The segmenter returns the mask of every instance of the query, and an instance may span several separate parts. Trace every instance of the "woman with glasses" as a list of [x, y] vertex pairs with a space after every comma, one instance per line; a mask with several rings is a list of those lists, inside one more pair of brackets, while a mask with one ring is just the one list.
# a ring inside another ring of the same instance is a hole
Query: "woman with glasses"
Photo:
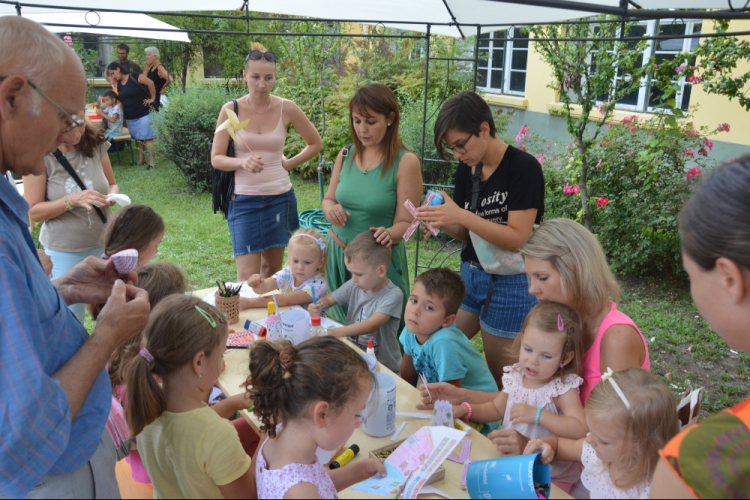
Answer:
[[[23, 181], [25, 197], [29, 205], [29, 217], [36, 222], [44, 221], [38, 238], [53, 262], [53, 279], [59, 278], [88, 256], [100, 257], [104, 251], [102, 243], [106, 222], [110, 217], [110, 207], [114, 202], [107, 202], [107, 195], [120, 193], [107, 152], [110, 144], [104, 136], [102, 129], [87, 120], [84, 125], [69, 130], [61, 135], [58, 150], [62, 155], [61, 160], [51, 154], [45, 157], [46, 174], [37, 176], [25, 176]], [[82, 324], [85, 314], [85, 304], [77, 304], [69, 307]], [[64, 162], [68, 163], [85, 187], [83, 190], [65, 168]], [[80, 117], [85, 113], [81, 110]]]
[[446, 159], [448, 149], [459, 162], [455, 175], [453, 199], [444, 194], [445, 205], [418, 208], [418, 218], [430, 222], [456, 239], [465, 242], [461, 257], [461, 273], [468, 291], [457, 317], [457, 327], [471, 339], [481, 330], [487, 362], [498, 386], [502, 387], [503, 368], [516, 362], [508, 352], [536, 298], [528, 292], [528, 283], [520, 250], [543, 217], [545, 185], [541, 165], [533, 156], [503, 142], [497, 135], [492, 113], [486, 102], [474, 92], [463, 92], [446, 101], [437, 118], [434, 131], [435, 144], [442, 159]]
[[[322, 150], [322, 141], [316, 128], [294, 102], [271, 94], [277, 79], [276, 55], [258, 43], [252, 43], [252, 50], [248, 55], [243, 76], [248, 88], [248, 95], [225, 104], [218, 118], [217, 127], [228, 119], [228, 113], [237, 109], [238, 123], [233, 116], [230, 122], [237, 124], [249, 119], [249, 124], [235, 132], [238, 139], [234, 143], [235, 157], [226, 156], [231, 134], [225, 130], [218, 131], [214, 137], [211, 160], [215, 169], [234, 173], [234, 188], [227, 216], [237, 268], [237, 281], [245, 281], [256, 273], [267, 279], [281, 269], [285, 249], [293, 232], [299, 228], [296, 197], [288, 172], [311, 159]], [[294, 127], [307, 146], [293, 158], [286, 158], [283, 154], [289, 126]]]
[[154, 82], [141, 73], [131, 72], [119, 62], [115, 61], [109, 64], [107, 70], [108, 74], [116, 80], [118, 99], [122, 105], [124, 117], [127, 122], [126, 125], [133, 139], [137, 142], [139, 158], [137, 165], [145, 165], [144, 144], [148, 150], [149, 160], [148, 170], [153, 169], [156, 163], [154, 151], [154, 141], [156, 134], [151, 125], [151, 118], [149, 114], [150, 107], [156, 100], [156, 91]]

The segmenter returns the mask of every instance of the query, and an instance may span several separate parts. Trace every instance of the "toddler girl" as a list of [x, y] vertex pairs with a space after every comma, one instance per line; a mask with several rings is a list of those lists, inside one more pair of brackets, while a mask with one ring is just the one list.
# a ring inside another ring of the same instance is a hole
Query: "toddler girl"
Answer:
[[[584, 412], [577, 389], [584, 381], [579, 375], [582, 328], [578, 314], [572, 308], [556, 302], [541, 302], [534, 307], [525, 320], [521, 334], [516, 339], [512, 347], [513, 355], [518, 357], [519, 363], [504, 369], [503, 390], [493, 402], [476, 405], [463, 404], [454, 408], [454, 416], [481, 422], [492, 422], [502, 419], [502, 429], [514, 429], [527, 438], [539, 438], [545, 436], [556, 435], [575, 439], [585, 437], [587, 431]], [[551, 471], [553, 479], [564, 489], [570, 489], [569, 485], [578, 481], [581, 469], [576, 462], [554, 464]]]
[[213, 307], [194, 297], [174, 294], [164, 299], [152, 310], [149, 322], [143, 334], [143, 347], [128, 366], [126, 403], [128, 424], [132, 436], [137, 436], [137, 448], [153, 485], [155, 498], [246, 498], [254, 495], [250, 458], [244, 451], [236, 431], [232, 424], [207, 405], [208, 396], [224, 368], [223, 354], [228, 336], [228, 330], [223, 315]]
[[268, 437], [263, 443], [257, 456], [256, 479], [259, 498], [338, 498], [337, 492], [379, 473], [384, 476], [386, 471], [380, 459], [364, 459], [332, 471], [326, 470], [316, 457], [317, 448], [332, 451], [346, 443], [360, 423], [360, 418], [372, 388], [373, 376], [363, 358], [353, 349], [335, 337], [318, 337], [305, 342], [296, 348], [288, 342], [271, 343], [263, 341], [254, 344], [250, 353], [250, 376], [248, 380], [248, 391], [255, 404], [255, 415], [262, 421], [261, 431], [268, 431]]
[[[295, 305], [301, 305], [306, 306], [322, 298], [329, 292], [325, 277], [325, 250], [326, 246], [323, 235], [314, 229], [299, 229], [293, 234], [289, 242], [287, 266], [270, 278], [263, 279], [260, 274], [252, 275], [247, 282], [254, 292], [261, 295], [278, 289], [282, 294], [276, 296], [279, 307]], [[256, 298], [240, 298], [240, 307], [244, 309], [253, 308], [266, 308], [269, 300], [266, 296]]]
[[530, 441], [524, 453], [532, 453], [541, 449], [543, 462], [548, 463], [552, 460], [581, 461], [584, 467], [581, 477], [581, 483], [590, 493], [590, 498], [611, 499], [624, 499], [649, 498], [650, 482], [659, 458], [659, 451], [678, 431], [675, 399], [668, 387], [656, 377], [639, 368], [632, 368], [614, 373], [610, 370], [602, 376], [602, 381], [596, 385], [587, 401], [585, 413], [590, 433], [585, 439], [573, 440], [551, 436]]

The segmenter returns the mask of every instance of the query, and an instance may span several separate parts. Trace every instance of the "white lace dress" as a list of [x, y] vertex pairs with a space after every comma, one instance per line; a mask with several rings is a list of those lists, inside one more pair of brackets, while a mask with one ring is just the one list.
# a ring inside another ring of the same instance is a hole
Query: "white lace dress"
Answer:
[[590, 498], [594, 499], [648, 499], [650, 494], [650, 482], [643, 483], [627, 490], [623, 490], [617, 487], [613, 482], [609, 474], [609, 468], [600, 460], [592, 446], [584, 441], [582, 453], [582, 458], [583, 470], [581, 474], [581, 482], [586, 489], [590, 491]]
[[[518, 424], [512, 424], [510, 418], [512, 406], [517, 403], [524, 404], [537, 408], [542, 407], [547, 411], [555, 415], [561, 415], [552, 398], [558, 397], [572, 390], [578, 391], [578, 387], [583, 384], [583, 379], [576, 375], [568, 375], [564, 382], [559, 376], [537, 390], [524, 387], [522, 374], [519, 363], [509, 367], [504, 368], [505, 373], [502, 379], [504, 392], [508, 394], [508, 401], [501, 429], [513, 429], [529, 439], [535, 439], [555, 435], [544, 427], [524, 423]], [[553, 462], [550, 467], [553, 481], [576, 483], [580, 477], [580, 465], [576, 462]]]

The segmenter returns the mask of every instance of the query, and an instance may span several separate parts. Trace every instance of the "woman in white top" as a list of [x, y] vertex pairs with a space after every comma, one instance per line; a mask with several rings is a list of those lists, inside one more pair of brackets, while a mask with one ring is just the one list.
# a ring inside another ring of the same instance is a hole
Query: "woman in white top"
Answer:
[[[277, 78], [276, 55], [257, 43], [253, 43], [252, 50], [248, 55], [243, 76], [248, 86], [249, 94], [237, 100], [239, 122], [250, 119], [248, 126], [237, 132], [238, 140], [235, 144], [235, 157], [227, 157], [226, 152], [231, 137], [225, 129], [213, 136], [212, 164], [215, 169], [235, 172], [235, 195], [229, 205], [228, 221], [237, 269], [237, 281], [244, 281], [254, 274], [261, 274], [264, 279], [270, 277], [282, 268], [284, 250], [292, 233], [299, 228], [296, 197], [289, 177], [289, 171], [312, 158], [322, 150], [322, 141], [315, 127], [295, 103], [271, 94]], [[283, 154], [287, 131], [291, 124], [306, 143], [306, 147], [294, 157], [287, 159]], [[233, 110], [233, 103], [229, 102], [223, 108], [218, 119], [217, 126], [227, 120], [227, 110]]]

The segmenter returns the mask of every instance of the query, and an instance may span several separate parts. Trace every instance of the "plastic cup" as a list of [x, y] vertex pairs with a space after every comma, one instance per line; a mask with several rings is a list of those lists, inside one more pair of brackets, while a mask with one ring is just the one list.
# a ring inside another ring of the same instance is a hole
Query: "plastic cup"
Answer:
[[377, 372], [375, 375], [377, 383], [373, 388], [362, 416], [362, 428], [365, 433], [374, 437], [383, 437], [391, 435], [395, 432], [396, 424], [396, 381], [394, 377], [385, 373]]
[[307, 311], [300, 309], [292, 309], [285, 312], [281, 313], [281, 324], [282, 338], [289, 341], [296, 346], [310, 338], [310, 316]]
[[523, 455], [478, 461], [474, 462], [469, 466], [466, 484], [471, 499], [538, 499], [534, 483], [549, 485], [551, 481], [550, 467], [541, 463], [541, 455], [537, 453], [532, 455]]

